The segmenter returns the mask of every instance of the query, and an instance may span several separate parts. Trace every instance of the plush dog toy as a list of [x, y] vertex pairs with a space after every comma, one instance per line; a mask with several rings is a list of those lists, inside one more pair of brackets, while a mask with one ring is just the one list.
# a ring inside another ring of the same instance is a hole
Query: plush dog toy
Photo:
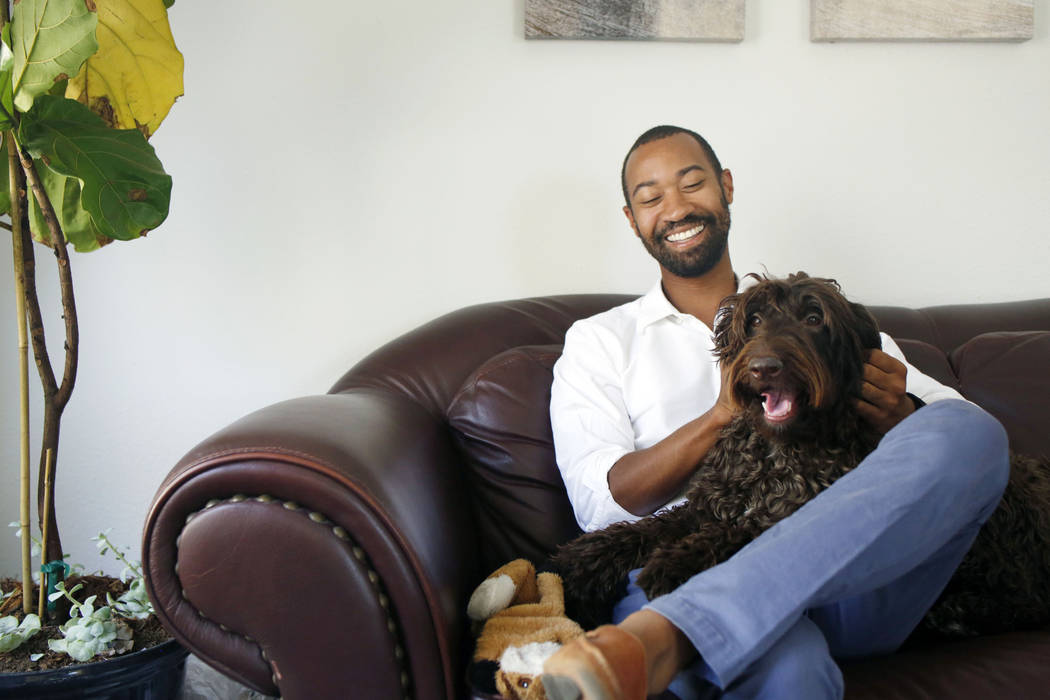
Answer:
[[562, 581], [558, 575], [550, 572], [537, 573], [533, 565], [525, 559], [517, 559], [499, 568], [480, 584], [470, 598], [467, 611], [475, 626], [481, 628], [470, 669], [470, 681], [476, 691], [516, 700], [546, 700], [542, 685], [534, 680], [542, 673], [543, 663], [564, 643], [583, 634], [582, 628], [565, 615]]

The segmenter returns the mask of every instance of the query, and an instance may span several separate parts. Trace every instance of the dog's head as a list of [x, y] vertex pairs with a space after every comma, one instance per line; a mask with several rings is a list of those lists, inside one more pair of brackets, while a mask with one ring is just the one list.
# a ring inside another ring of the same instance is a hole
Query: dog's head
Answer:
[[859, 392], [865, 362], [870, 350], [881, 346], [877, 323], [862, 305], [847, 301], [835, 280], [810, 277], [800, 272], [781, 279], [751, 275], [759, 280], [757, 284], [724, 300], [715, 328], [716, 355], [728, 374], [730, 397], [738, 411], [747, 413], [761, 430], [773, 436], [798, 433], [835, 414], [852, 410], [852, 400]]

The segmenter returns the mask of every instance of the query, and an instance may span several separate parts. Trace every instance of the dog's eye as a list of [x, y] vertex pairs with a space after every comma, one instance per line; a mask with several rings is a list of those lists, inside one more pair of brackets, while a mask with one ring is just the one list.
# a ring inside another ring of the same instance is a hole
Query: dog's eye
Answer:
[[804, 319], [805, 325], [812, 327], [817, 327], [823, 325], [823, 318], [821, 314], [813, 312], [806, 315]]
[[756, 314], [752, 314], [747, 320], [747, 328], [756, 328], [762, 324], [762, 320], [760, 316]]

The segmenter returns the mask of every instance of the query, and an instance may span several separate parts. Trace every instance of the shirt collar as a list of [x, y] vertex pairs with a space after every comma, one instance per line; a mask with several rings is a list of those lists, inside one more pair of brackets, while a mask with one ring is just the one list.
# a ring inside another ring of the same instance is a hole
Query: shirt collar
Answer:
[[[664, 293], [661, 281], [659, 279], [640, 300], [638, 319], [641, 327], [644, 328], [663, 320], [676, 317], [684, 319], [693, 317], [689, 314], [682, 313], [673, 306]], [[738, 293], [758, 283], [756, 279], [747, 276], [738, 278]]]
[[663, 291], [661, 281], [657, 280], [655, 284], [640, 300], [639, 313], [638, 318], [642, 329], [667, 318], [685, 316], [674, 307], [666, 297]]

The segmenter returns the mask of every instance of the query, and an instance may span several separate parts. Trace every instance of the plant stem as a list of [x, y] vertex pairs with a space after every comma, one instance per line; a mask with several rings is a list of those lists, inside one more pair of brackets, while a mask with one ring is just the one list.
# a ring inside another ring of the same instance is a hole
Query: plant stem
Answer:
[[[51, 245], [57, 258], [65, 334], [65, 363], [61, 386], [57, 385], [46, 347], [43, 324], [35, 288], [35, 275], [30, 275], [32, 251], [25, 251], [27, 264], [27, 303], [34, 354], [44, 390], [44, 414], [41, 457], [38, 475], [38, 510], [42, 507], [46, 495], [54, 505], [54, 482], [47, 488], [44, 480], [46, 452], [50, 448], [55, 454], [54, 461], [57, 466], [58, 443], [61, 415], [71, 395], [76, 377], [78, 361], [79, 334], [70, 263], [65, 238], [48, 196], [41, 182], [32, 158], [15, 143], [16, 148], [26, 179], [38, 202], [52, 238]], [[48, 520], [49, 534], [43, 545], [49, 561], [62, 559], [63, 554], [54, 507]], [[27, 232], [23, 231], [23, 241], [28, 237]]]
[[98, 537], [121, 563], [134, 574], [136, 578], [142, 578], [142, 573], [140, 568], [127, 559], [120, 549], [116, 547], [103, 531]]
[[26, 321], [25, 286], [25, 270], [23, 248], [21, 201], [17, 188], [19, 165], [11, 132], [7, 132], [5, 140], [7, 144], [12, 226], [12, 236], [18, 339], [20, 394], [20, 489], [19, 494], [22, 547], [21, 556], [23, 611], [26, 615], [32, 612], [32, 576], [30, 520], [29, 409], [28, 370], [28, 345]]

